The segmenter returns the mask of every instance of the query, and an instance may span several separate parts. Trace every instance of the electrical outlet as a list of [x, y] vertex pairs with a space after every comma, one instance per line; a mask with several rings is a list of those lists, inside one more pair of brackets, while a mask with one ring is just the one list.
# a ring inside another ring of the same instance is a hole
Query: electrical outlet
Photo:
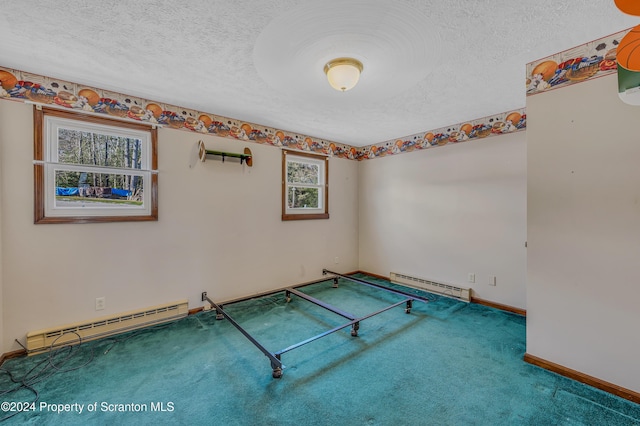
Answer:
[[469, 273], [468, 276], [468, 282], [471, 283], [475, 283], [475, 273]]
[[95, 310], [104, 310], [106, 307], [106, 298], [104, 297], [99, 297], [95, 299]]
[[491, 286], [496, 286], [496, 280], [497, 282], [496, 276], [490, 275], [489, 277], [488, 284]]
[[337, 255], [334, 259], [334, 263], [337, 264], [339, 264], [339, 258]]

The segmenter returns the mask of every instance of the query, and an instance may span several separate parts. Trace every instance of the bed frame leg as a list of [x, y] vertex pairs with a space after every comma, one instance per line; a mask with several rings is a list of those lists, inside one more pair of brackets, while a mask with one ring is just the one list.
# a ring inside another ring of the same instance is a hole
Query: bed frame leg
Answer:
[[288, 290], [286, 290], [285, 299], [286, 303], [289, 303], [291, 300], [291, 292]]
[[[272, 377], [276, 379], [277, 379], [281, 378], [283, 373], [282, 370], [281, 365], [276, 364], [275, 362], [271, 362], [272, 372]], [[278, 354], [274, 356], [280, 361], [281, 360], [281, 356], [282, 355]]]
[[357, 322], [352, 325], [351, 334], [353, 337], [357, 337], [358, 335], [359, 326], [359, 322]]
[[338, 288], [338, 277], [334, 277], [333, 280], [333, 288]]
[[410, 314], [412, 306], [412, 300], [410, 299], [411, 300], [407, 300], [406, 304], [405, 313]]
[[[220, 310], [216, 309], [216, 320], [222, 320], [224, 319], [224, 315], [223, 314]], [[219, 307], [222, 308], [222, 306]]]
[[281, 378], [283, 373], [282, 374], [282, 369], [279, 367], [275, 367], [277, 368], [274, 368], [272, 373], [272, 377], [276, 379], [280, 379]]

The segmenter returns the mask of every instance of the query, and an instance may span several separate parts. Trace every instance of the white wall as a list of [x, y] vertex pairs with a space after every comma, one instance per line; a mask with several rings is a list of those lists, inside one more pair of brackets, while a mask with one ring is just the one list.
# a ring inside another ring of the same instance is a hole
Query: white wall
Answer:
[[[359, 218], [360, 236], [360, 269], [385, 276], [391, 271], [473, 288], [476, 297], [520, 308], [526, 307], [525, 277], [526, 269], [526, 145], [525, 131], [512, 134], [361, 162], [359, 172], [360, 194]], [[497, 276], [497, 286], [488, 286], [489, 275]], [[476, 273], [476, 284], [468, 283], [468, 273]]]
[[[281, 222], [281, 151], [274, 147], [167, 129], [159, 130], [159, 222], [131, 223], [33, 225], [33, 130], [31, 106], [19, 103], [0, 101], [0, 124], [2, 140], [2, 217], [4, 341], [0, 353], [18, 349], [13, 338], [23, 339], [28, 331], [188, 298], [191, 308], [201, 306], [200, 294], [205, 289], [214, 300], [222, 301], [320, 278], [323, 266], [346, 272], [358, 269], [357, 162], [334, 158], [330, 160], [330, 220]], [[198, 139], [203, 139], [209, 149], [241, 152], [246, 145], [254, 152], [254, 165], [251, 169], [229, 161], [210, 159], [192, 169], [188, 167], [190, 152]], [[95, 297], [106, 297], [107, 310], [95, 312]], [[340, 264], [334, 265], [334, 256], [339, 256]]]
[[623, 104], [617, 96], [617, 79], [615, 74], [527, 98], [528, 130], [528, 281], [527, 353], [636, 391], [640, 391], [640, 341], [637, 337], [640, 324], [638, 262], [640, 251], [640, 147], [638, 127], [640, 108]]
[[[3, 305], [4, 307], [3, 288], [3, 264], [4, 262], [2, 256], [2, 230], [4, 227], [4, 223], [2, 219], [3, 205], [3, 187], [6, 180], [3, 171], [3, 167], [2, 165], [4, 156], [3, 152], [4, 140], [7, 139], [7, 127], [0, 124], [0, 357], [4, 352], [2, 349], [4, 322], [4, 312]], [[1, 120], [2, 113], [0, 109], [0, 122]]]

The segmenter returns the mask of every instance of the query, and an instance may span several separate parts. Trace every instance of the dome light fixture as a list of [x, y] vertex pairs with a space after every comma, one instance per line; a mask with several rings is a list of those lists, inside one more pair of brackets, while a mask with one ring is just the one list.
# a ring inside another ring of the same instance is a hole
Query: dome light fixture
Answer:
[[324, 71], [327, 76], [329, 84], [336, 90], [344, 92], [353, 88], [357, 84], [364, 65], [358, 60], [351, 58], [342, 57], [331, 60], [324, 67]]

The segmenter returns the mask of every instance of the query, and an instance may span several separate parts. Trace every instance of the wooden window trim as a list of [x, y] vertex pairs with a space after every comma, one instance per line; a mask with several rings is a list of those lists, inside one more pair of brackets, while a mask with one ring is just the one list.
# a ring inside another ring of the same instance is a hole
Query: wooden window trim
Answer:
[[[282, 151], [282, 221], [304, 220], [329, 219], [329, 164], [327, 156], [320, 155], [306, 152], [302, 152], [291, 150], [283, 150]], [[287, 174], [286, 165], [286, 159], [288, 154], [295, 156], [302, 157], [312, 158], [312, 159], [324, 161], [325, 170], [324, 171], [324, 213], [292, 214], [286, 212], [287, 193], [286, 191], [287, 185], [286, 178]]]
[[151, 173], [150, 215], [116, 216], [72, 216], [54, 217], [45, 215], [45, 177], [44, 154], [47, 144], [44, 126], [45, 115], [122, 128], [127, 128], [150, 133], [151, 153], [151, 170], [156, 171], [158, 166], [157, 153], [157, 128], [147, 125], [93, 116], [76, 112], [43, 107], [34, 105], [34, 218], [34, 224], [81, 223], [133, 222], [142, 221], [158, 221], [158, 178], [157, 173]]

